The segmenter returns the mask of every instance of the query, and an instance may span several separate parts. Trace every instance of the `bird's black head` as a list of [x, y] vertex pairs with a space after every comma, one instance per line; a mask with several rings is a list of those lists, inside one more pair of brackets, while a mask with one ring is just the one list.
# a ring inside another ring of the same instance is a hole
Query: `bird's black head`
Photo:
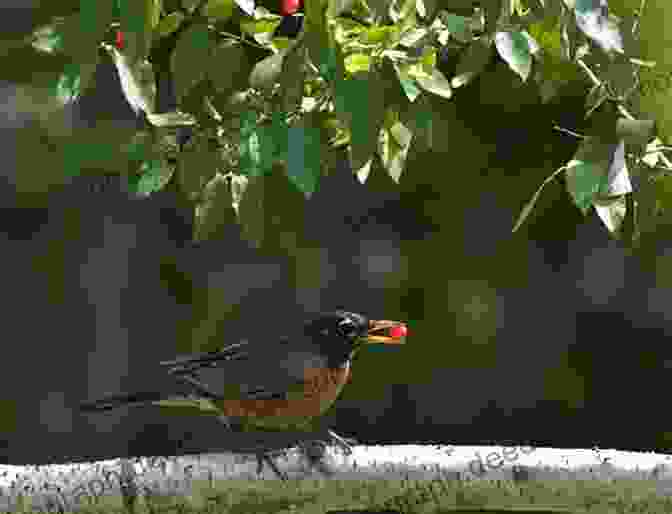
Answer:
[[322, 348], [325, 353], [330, 356], [330, 361], [339, 360], [343, 362], [351, 357], [353, 353], [360, 345], [369, 343], [398, 344], [403, 344], [407, 330], [403, 323], [384, 320], [369, 320], [366, 316], [356, 313], [340, 310], [328, 313], [322, 314], [305, 325], [305, 333], [311, 336]]

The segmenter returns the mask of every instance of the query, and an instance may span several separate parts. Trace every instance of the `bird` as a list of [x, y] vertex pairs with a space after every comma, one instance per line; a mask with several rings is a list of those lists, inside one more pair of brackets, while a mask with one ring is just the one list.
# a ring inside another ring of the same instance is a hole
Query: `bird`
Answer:
[[[305, 323], [297, 333], [269, 343], [242, 341], [224, 346], [219, 350], [180, 357], [158, 363], [175, 381], [176, 389], [119, 394], [81, 403], [78, 408], [84, 412], [99, 412], [123, 407], [152, 405], [167, 406], [189, 405], [213, 412], [229, 430], [306, 430], [333, 405], [350, 378], [352, 359], [363, 346], [369, 344], [398, 345], [406, 343], [407, 327], [402, 321], [372, 320], [361, 314], [339, 309], [319, 314]], [[258, 451], [256, 455], [260, 472], [263, 459], [281, 479], [287, 480], [266, 452]], [[349, 441], [328, 430], [324, 434], [347, 453], [351, 452]]]

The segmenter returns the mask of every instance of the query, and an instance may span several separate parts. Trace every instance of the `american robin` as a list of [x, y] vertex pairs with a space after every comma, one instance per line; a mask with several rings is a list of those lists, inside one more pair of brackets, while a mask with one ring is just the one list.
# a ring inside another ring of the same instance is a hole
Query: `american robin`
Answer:
[[[80, 404], [81, 411], [103, 411], [123, 406], [146, 405], [174, 406], [188, 405], [211, 411], [229, 428], [235, 427], [241, 430], [305, 430], [334, 403], [350, 376], [352, 358], [363, 344], [404, 344], [407, 332], [406, 325], [398, 321], [370, 320], [360, 314], [340, 310], [323, 314], [305, 324], [297, 335], [282, 338], [275, 345], [252, 343], [245, 341], [227, 346], [218, 351], [193, 355], [159, 363], [175, 380], [179, 389], [168, 391], [155, 391], [116, 395]], [[328, 429], [325, 435], [348, 452], [349, 446], [345, 440]], [[283, 478], [270, 458], [264, 454], [264, 458], [278, 475]], [[262, 454], [256, 453], [260, 467]]]

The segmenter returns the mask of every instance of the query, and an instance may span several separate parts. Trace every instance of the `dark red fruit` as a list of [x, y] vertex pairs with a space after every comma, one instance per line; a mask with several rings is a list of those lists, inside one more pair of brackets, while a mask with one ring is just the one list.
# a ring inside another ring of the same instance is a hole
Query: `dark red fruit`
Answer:
[[124, 40], [123, 33], [121, 30], [117, 30], [115, 36], [115, 45], [118, 50], [122, 50], [124, 46]]
[[302, 0], [282, 0], [281, 11], [281, 15], [285, 16], [294, 14], [301, 8]]

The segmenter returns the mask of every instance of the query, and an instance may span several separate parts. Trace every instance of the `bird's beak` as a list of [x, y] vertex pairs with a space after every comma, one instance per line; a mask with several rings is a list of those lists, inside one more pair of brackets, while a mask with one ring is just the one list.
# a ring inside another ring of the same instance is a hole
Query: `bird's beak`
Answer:
[[405, 324], [397, 321], [381, 320], [369, 320], [369, 329], [367, 335], [364, 339], [364, 343], [371, 344], [404, 344], [407, 333], [407, 328]]

